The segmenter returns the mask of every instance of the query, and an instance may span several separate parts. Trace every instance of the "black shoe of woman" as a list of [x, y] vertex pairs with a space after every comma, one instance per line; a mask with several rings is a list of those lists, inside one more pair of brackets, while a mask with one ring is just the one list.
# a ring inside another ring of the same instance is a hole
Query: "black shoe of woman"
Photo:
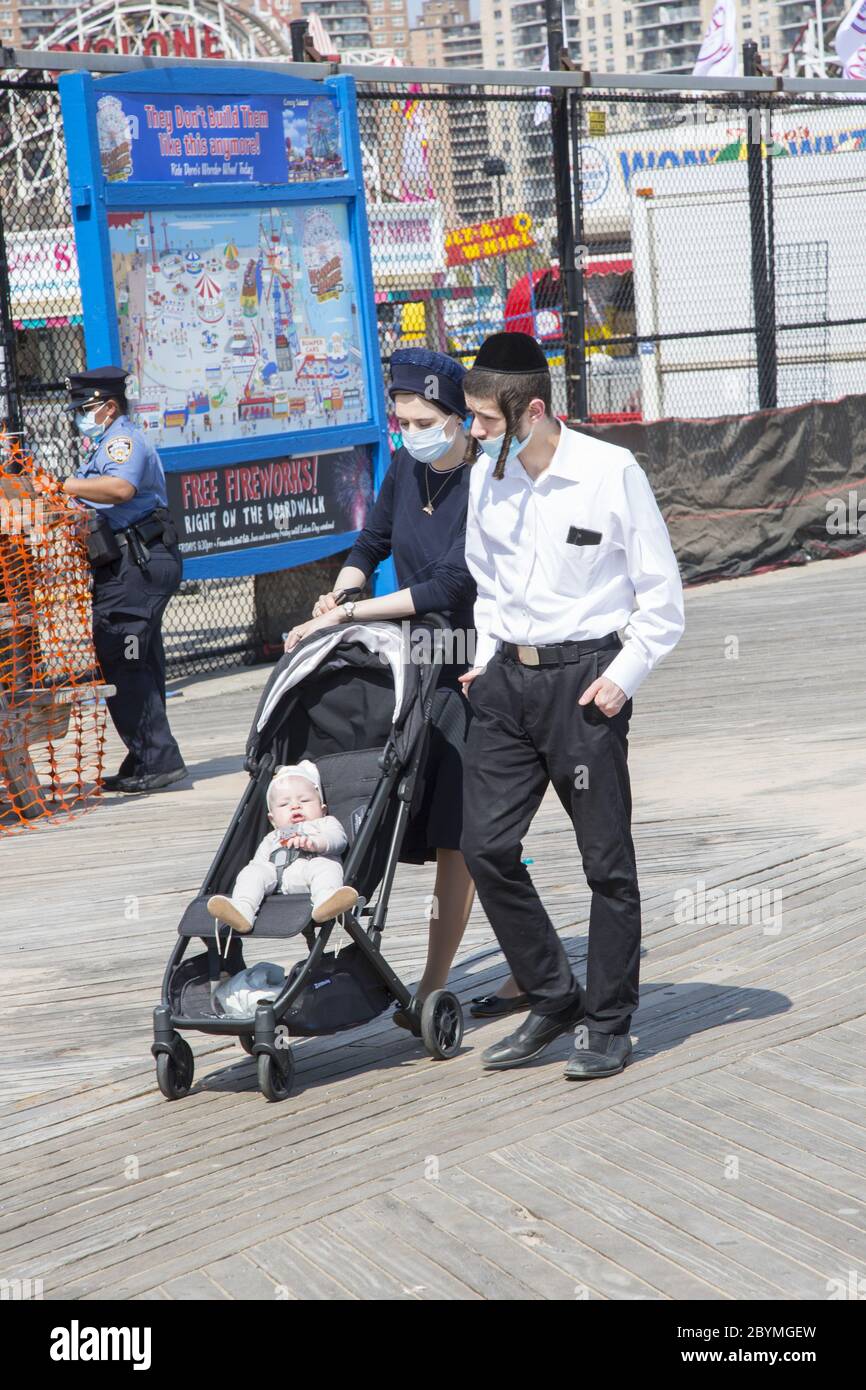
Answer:
[[504, 997], [493, 993], [488, 995], [473, 998], [470, 1005], [470, 1014], [477, 1018], [494, 1018], [529, 1009], [530, 1003], [527, 994], [521, 994], [511, 997]]

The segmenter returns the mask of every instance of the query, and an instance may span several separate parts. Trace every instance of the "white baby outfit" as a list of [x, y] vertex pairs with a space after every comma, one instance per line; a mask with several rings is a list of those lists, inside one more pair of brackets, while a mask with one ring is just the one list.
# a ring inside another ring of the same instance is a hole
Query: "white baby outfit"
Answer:
[[[341, 823], [332, 815], [313, 820], [304, 821], [282, 830], [272, 830], [260, 843], [253, 858], [239, 873], [231, 896], [233, 902], [249, 921], [253, 922], [265, 896], [276, 889], [284, 894], [309, 891], [313, 907], [324, 901], [343, 885], [343, 869], [340, 857], [349, 842]], [[272, 859], [286, 841], [294, 835], [325, 835], [328, 848], [322, 853], [301, 853], [284, 867]]]

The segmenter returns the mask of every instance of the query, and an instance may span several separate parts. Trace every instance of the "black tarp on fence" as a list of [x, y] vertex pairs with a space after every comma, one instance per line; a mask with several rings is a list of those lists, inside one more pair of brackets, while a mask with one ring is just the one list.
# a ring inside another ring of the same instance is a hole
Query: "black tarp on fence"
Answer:
[[644, 468], [666, 519], [685, 582], [737, 576], [777, 565], [855, 553], [866, 549], [866, 396], [849, 396], [834, 402], [816, 401], [796, 408], [715, 419], [674, 419], [584, 429], [632, 451]]

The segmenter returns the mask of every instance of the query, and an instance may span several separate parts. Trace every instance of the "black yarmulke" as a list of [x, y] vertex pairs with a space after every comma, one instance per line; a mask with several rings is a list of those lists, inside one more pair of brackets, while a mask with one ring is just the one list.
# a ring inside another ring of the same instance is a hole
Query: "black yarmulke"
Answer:
[[522, 332], [498, 332], [487, 338], [481, 346], [472, 367], [508, 374], [524, 374], [549, 371], [548, 363], [542, 348], [534, 338]]

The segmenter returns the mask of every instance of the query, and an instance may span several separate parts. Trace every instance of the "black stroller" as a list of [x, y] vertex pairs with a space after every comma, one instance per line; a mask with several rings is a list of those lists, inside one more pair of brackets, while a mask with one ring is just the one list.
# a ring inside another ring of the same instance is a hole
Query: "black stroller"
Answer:
[[[268, 1101], [284, 1100], [290, 1093], [294, 1068], [289, 1038], [333, 1033], [368, 1023], [396, 1001], [406, 1010], [412, 1028], [433, 1058], [450, 1058], [459, 1050], [464, 1030], [460, 1001], [446, 989], [430, 994], [420, 1009], [380, 952], [392, 884], [409, 815], [422, 790], [433, 698], [442, 664], [444, 622], [432, 614], [411, 626], [385, 622], [355, 623], [315, 633], [278, 662], [263, 692], [248, 740], [245, 763], [250, 779], [200, 891], [184, 912], [163, 982], [161, 1004], [154, 1010], [154, 1052], [159, 1088], [169, 1100], [186, 1096], [193, 1082], [193, 1052], [179, 1029], [237, 1036], [245, 1050], [257, 1059], [258, 1086]], [[277, 939], [303, 934], [309, 954], [292, 968], [276, 999], [259, 1002], [250, 1018], [223, 1015], [213, 995], [221, 978], [245, 970], [241, 940], [209, 915], [205, 904], [212, 894], [230, 894], [238, 871], [249, 861], [269, 827], [265, 795], [274, 767], [308, 758], [317, 763], [329, 812], [343, 824], [349, 843], [344, 856], [344, 881], [360, 893], [356, 908], [339, 919], [351, 941], [337, 953], [326, 951], [335, 923], [315, 924], [307, 893], [269, 895], [261, 905], [252, 936]], [[191, 937], [202, 939], [205, 951], [185, 959]]]

